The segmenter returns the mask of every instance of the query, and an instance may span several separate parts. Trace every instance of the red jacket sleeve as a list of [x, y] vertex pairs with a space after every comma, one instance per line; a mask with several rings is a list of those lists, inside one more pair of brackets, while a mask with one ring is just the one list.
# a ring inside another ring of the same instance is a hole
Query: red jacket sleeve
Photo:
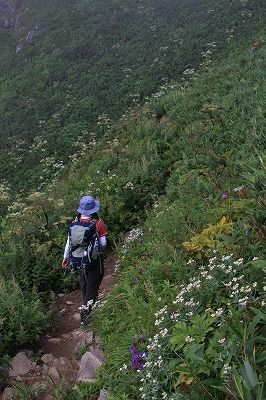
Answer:
[[105, 227], [104, 222], [100, 219], [96, 221], [97, 227], [99, 234], [100, 237], [107, 235], [107, 231]]

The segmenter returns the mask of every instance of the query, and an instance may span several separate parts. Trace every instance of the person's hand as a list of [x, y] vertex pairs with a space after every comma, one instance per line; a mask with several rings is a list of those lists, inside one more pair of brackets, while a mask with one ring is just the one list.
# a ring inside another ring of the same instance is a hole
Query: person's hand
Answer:
[[65, 257], [62, 262], [62, 266], [63, 268], [67, 268], [68, 266], [68, 261]]

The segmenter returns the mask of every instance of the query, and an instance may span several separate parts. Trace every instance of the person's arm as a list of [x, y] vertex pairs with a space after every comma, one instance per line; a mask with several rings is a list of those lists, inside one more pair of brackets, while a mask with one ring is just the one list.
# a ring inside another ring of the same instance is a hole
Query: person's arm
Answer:
[[62, 266], [63, 268], [67, 268], [68, 264], [68, 260], [69, 246], [69, 237], [68, 237], [65, 247], [64, 254], [62, 262]]
[[105, 250], [107, 243], [106, 237], [107, 233], [107, 231], [103, 222], [101, 219], [98, 219], [96, 223], [98, 235], [99, 235], [100, 250], [103, 251]]
[[99, 240], [100, 242], [100, 247], [102, 251], [104, 251], [106, 247], [107, 242], [106, 240], [106, 236], [100, 236]]

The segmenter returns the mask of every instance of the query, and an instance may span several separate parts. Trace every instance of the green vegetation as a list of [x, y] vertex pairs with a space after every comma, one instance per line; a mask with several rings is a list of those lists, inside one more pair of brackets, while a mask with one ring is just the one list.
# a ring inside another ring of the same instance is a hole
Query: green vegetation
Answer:
[[[4, 179], [1, 184], [1, 295], [0, 314], [2, 363], [19, 346], [36, 340], [48, 321], [43, 308], [55, 293], [75, 287], [76, 282], [60, 268], [67, 229], [82, 194], [90, 194], [101, 201], [101, 216], [107, 224], [109, 241], [119, 255], [118, 282], [109, 295], [106, 303], [95, 312], [94, 328], [101, 337], [108, 360], [102, 367], [96, 384], [65, 389], [63, 384], [54, 392], [57, 399], [95, 399], [100, 388], [105, 387], [109, 399], [120, 400], [139, 398], [160, 400], [197, 399], [264, 399], [266, 378], [265, 271], [265, 169], [266, 91], [265, 86], [266, 30], [259, 30], [265, 11], [262, 2], [245, 1], [200, 3], [174, 2], [167, 8], [155, 0], [135, 8], [126, 3], [89, 3], [94, 24], [85, 29], [88, 2], [66, 3], [63, 10], [50, 1], [51, 8], [39, 9], [38, 21], [55, 27], [36, 38], [36, 43], [18, 54], [1, 61], [4, 69], [14, 61], [12, 73], [1, 80], [6, 90], [1, 91], [2, 125], [10, 128], [10, 136], [2, 132], [1, 160]], [[177, 38], [186, 40], [167, 53], [161, 65], [151, 65], [159, 46], [169, 45]], [[18, 19], [26, 32], [33, 18], [24, 11]], [[21, 34], [17, 31], [8, 36], [3, 52], [8, 55], [8, 45]], [[54, 48], [63, 49], [59, 57], [51, 54], [51, 35], [54, 35]], [[127, 81], [120, 72], [124, 67], [134, 70]], [[104, 51], [117, 44], [117, 58]], [[20, 82], [17, 75], [15, 57], [20, 57]], [[147, 35], [151, 26], [156, 26], [161, 33]], [[249, 51], [254, 40], [260, 43], [259, 50]], [[21, 103], [20, 95], [15, 96], [15, 87], [28, 100]], [[86, 78], [88, 67], [97, 74]], [[164, 84], [155, 92], [164, 77], [168, 77]], [[66, 22], [57, 30], [57, 20]], [[23, 167], [21, 183], [17, 174]], [[232, 29], [241, 36], [231, 37]], [[141, 38], [145, 36], [145, 46], [141, 47]], [[129, 103], [134, 97], [142, 101]], [[88, 40], [90, 33], [95, 40]]]
[[10, 21], [10, 29], [0, 28], [1, 53], [0, 104], [1, 147], [0, 152], [1, 177], [13, 198], [19, 192], [23, 194], [45, 189], [50, 182], [69, 162], [78, 160], [84, 152], [90, 152], [95, 139], [99, 140], [109, 129], [110, 124], [122, 115], [130, 107], [145, 103], [150, 96], [160, 96], [170, 86], [181, 79], [184, 71], [196, 68], [211, 56], [220, 59], [229, 42], [236, 39], [240, 46], [252, 44], [254, 36], [252, 32], [264, 24], [265, 12], [263, 0], [235, 1], [226, 2], [221, 0], [212, 1], [186, 0], [152, 0], [134, 3], [128, 0], [121, 3], [115, 0], [101, 1], [90, 0], [74, 2], [65, 0], [63, 5], [55, 0], [45, 0], [9, 1], [9, 6], [2, 0], [0, 6], [4, 18]]
[[[148, 212], [146, 222], [141, 229], [134, 231], [120, 251], [120, 279], [95, 321], [102, 335], [109, 360], [101, 372], [102, 382], [108, 381], [112, 399], [136, 398], [153, 399], [263, 399], [265, 395], [265, 307], [265, 179], [265, 116], [264, 110], [265, 92], [258, 83], [264, 81], [263, 63], [265, 59], [265, 49], [255, 54], [249, 53], [245, 48], [220, 63], [212, 64], [207, 73], [196, 75], [184, 89], [177, 90], [151, 105], [155, 109], [165, 109], [165, 115], [153, 128], [154, 142], [164, 147], [159, 156], [169, 172], [164, 193], [158, 191], [153, 208]], [[150, 133], [151, 117], [141, 118], [137, 123], [136, 133], [141, 128]]]

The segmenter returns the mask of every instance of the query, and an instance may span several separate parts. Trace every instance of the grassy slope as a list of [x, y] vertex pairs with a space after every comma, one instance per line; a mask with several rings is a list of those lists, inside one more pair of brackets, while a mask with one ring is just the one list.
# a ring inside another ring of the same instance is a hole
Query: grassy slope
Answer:
[[[45, 194], [19, 199], [10, 220], [4, 219], [1, 229], [2, 253], [0, 266], [2, 275], [9, 276], [13, 272], [16, 279], [25, 290], [34, 285], [39, 290], [58, 290], [64, 279], [59, 268], [66, 232], [66, 224], [72, 217], [80, 194], [90, 193], [101, 200], [103, 217], [106, 221], [113, 242], [117, 241], [119, 232], [136, 224], [148, 216], [144, 246], [138, 246], [124, 262], [125, 272], [123, 279], [110, 298], [109, 305], [99, 319], [105, 348], [110, 356], [110, 363], [106, 366], [112, 389], [114, 379], [121, 379], [118, 371], [122, 360], [128, 361], [128, 348], [134, 337], [139, 334], [147, 336], [153, 332], [153, 315], [156, 310], [158, 293], [168, 293], [168, 281], [173, 284], [179, 279], [189, 279], [182, 268], [188, 256], [182, 243], [199, 233], [210, 223], [215, 224], [225, 215], [235, 224], [234, 251], [247, 259], [261, 255], [265, 246], [262, 240], [265, 229], [263, 190], [265, 137], [265, 85], [260, 84], [265, 80], [265, 31], [254, 36], [260, 38], [261, 48], [257, 53], [249, 53], [250, 39], [236, 43], [228, 57], [221, 56], [213, 65], [204, 66], [199, 77], [194, 74], [192, 79], [167, 95], [153, 100], [144, 107], [133, 109], [113, 127], [104, 131], [104, 141], [99, 141], [92, 151], [87, 151], [71, 167], [61, 171], [56, 181]], [[232, 190], [240, 184], [248, 189], [248, 196], [242, 198]], [[229, 193], [230, 202], [225, 203], [221, 199], [222, 193]], [[132, 285], [143, 273], [144, 268], [145, 272], [140, 285]], [[113, 347], [114, 338], [119, 338], [119, 346]], [[154, 200], [159, 204], [157, 208], [150, 209]], [[239, 219], [246, 223], [242, 232]], [[165, 243], [161, 252], [161, 240]], [[212, 201], [206, 203], [206, 196]], [[169, 240], [169, 226], [172, 234]], [[28, 242], [31, 246], [29, 253]]]
[[[191, 87], [183, 91], [175, 91], [170, 95], [158, 101], [157, 109], [163, 108], [167, 111], [161, 121], [153, 126], [153, 133], [165, 147], [163, 158], [172, 172], [167, 182], [165, 195], [159, 199], [157, 206], [148, 216], [148, 220], [144, 227], [145, 234], [140, 236], [136, 235], [128, 251], [121, 253], [121, 277], [120, 281], [110, 296], [98, 322], [99, 333], [101, 332], [109, 359], [103, 374], [111, 377], [109, 387], [115, 399], [120, 398], [122, 392], [131, 393], [130, 384], [141, 386], [134, 374], [119, 372], [123, 364], [129, 365], [130, 354], [129, 349], [136, 341], [137, 337], [148, 338], [157, 332], [154, 314], [159, 311], [158, 297], [169, 298], [176, 293], [176, 288], [169, 286], [187, 282], [190, 276], [197, 272], [185, 266], [190, 257], [197, 257], [208, 249], [219, 247], [225, 253], [233, 252], [235, 257], [242, 257], [247, 261], [255, 257], [263, 258], [265, 247], [265, 199], [263, 200], [263, 183], [265, 172], [265, 115], [263, 108], [266, 94], [264, 85], [259, 84], [265, 80], [264, 64], [266, 55], [264, 47], [256, 53], [250, 53], [246, 46], [242, 48], [235, 48], [229, 56], [222, 61], [211, 66], [207, 73], [196, 77]], [[212, 241], [210, 234], [201, 238], [203, 242], [208, 239], [202, 249], [194, 252], [186, 252], [182, 243], [199, 233], [210, 224], [217, 223], [224, 216], [234, 224], [233, 242], [228, 245]], [[151, 121], [145, 118], [136, 122], [134, 138], [140, 140], [142, 131], [149, 131]], [[240, 195], [232, 189], [241, 186], [248, 190]], [[229, 195], [229, 203], [220, 198], [225, 193]], [[167, 375], [162, 373], [161, 385]], [[244, 232], [239, 228], [244, 220]], [[164, 355], [162, 350], [160, 354], [167, 359], [171, 356]], [[206, 203], [205, 198], [211, 199]]]
[[[83, 133], [95, 131], [100, 136], [108, 123], [103, 117], [99, 130], [98, 117], [106, 113], [112, 120], [118, 118], [130, 106], [134, 106], [138, 102], [142, 103], [163, 84], [180, 79], [184, 70], [198, 65], [202, 60], [202, 52], [207, 52], [209, 42], [216, 42], [218, 55], [226, 46], [229, 36], [249, 36], [252, 29], [263, 21], [264, 9], [262, 2], [250, 2], [246, 5], [240, 2], [224, 3], [220, 1], [212, 2], [163, 2], [155, 0], [134, 5], [129, 2], [97, 2], [93, 1], [75, 2], [65, 1], [63, 5], [52, 0], [33, 2], [29, 0], [17, 9], [12, 18], [17, 18], [16, 30], [1, 29], [2, 56], [0, 61], [2, 74], [1, 83], [1, 163], [2, 177], [17, 190], [33, 190], [44, 186], [58, 169], [69, 162], [69, 157], [75, 153], [79, 137], [90, 147], [90, 135]], [[31, 44], [25, 40], [29, 31], [34, 29], [38, 24], [40, 31]], [[17, 44], [22, 44], [22, 50], [15, 54]], [[59, 48], [59, 54], [52, 53]], [[49, 163], [49, 172], [45, 167]]]

